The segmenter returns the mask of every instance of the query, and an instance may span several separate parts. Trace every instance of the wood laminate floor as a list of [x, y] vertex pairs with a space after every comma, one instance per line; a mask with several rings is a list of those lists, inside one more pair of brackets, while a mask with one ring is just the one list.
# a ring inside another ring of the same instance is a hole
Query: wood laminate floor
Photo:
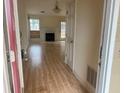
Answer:
[[85, 93], [82, 86], [81, 86], [79, 82], [75, 77], [67, 65], [64, 64], [64, 46], [65, 48], [64, 42], [58, 42], [56, 43], [34, 43], [30, 45], [29, 50], [28, 57], [29, 55], [29, 61], [25, 62], [24, 63], [24, 77], [25, 87], [24, 92], [27, 93]]

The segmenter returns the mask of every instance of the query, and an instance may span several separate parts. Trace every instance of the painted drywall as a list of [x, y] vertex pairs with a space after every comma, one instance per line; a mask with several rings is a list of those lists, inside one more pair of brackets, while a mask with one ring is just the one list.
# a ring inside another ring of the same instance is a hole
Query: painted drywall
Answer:
[[21, 35], [21, 48], [27, 50], [27, 49], [29, 42], [29, 34], [28, 31], [29, 33], [28, 28], [27, 15], [26, 10], [25, 6], [26, 8], [25, 4], [25, 0], [18, 0], [18, 8], [19, 22], [19, 27]]
[[79, 80], [80, 80], [84, 87], [86, 87], [90, 92], [94, 93], [95, 89], [92, 89], [92, 88], [88, 83], [86, 79], [87, 73], [87, 65], [88, 65], [92, 68], [97, 71], [98, 60], [99, 48], [100, 39], [101, 27], [102, 20], [103, 6], [103, 1], [105, 0], [76, 0], [76, 29], [75, 33], [74, 48], [74, 54], [75, 52], [74, 59], [74, 72]]
[[26, 2], [26, 9], [28, 14], [37, 14], [37, 15], [41, 14], [40, 11], [44, 11], [46, 12], [42, 14], [45, 15], [55, 15], [64, 16], [66, 13], [66, 2], [71, 1], [69, 0], [57, 0], [59, 4], [59, 9], [60, 7], [61, 11], [60, 13], [54, 13], [53, 10], [54, 9], [56, 0], [25, 0]]
[[115, 44], [114, 55], [112, 69], [111, 78], [110, 82], [110, 86], [109, 93], [120, 93], [120, 21], [119, 23], [120, 19], [119, 18], [118, 23], [117, 31]]
[[61, 35], [60, 37], [61, 33], [60, 35], [61, 31], [61, 23], [59, 22], [64, 21], [65, 21], [65, 17], [63, 16], [50, 16], [36, 15], [29, 15], [29, 18], [36, 18], [40, 20], [40, 39], [39, 37], [40, 41], [45, 41], [45, 33], [49, 32], [47, 33], [51, 32], [55, 33], [55, 39], [56, 41], [60, 41], [61, 39]]
[[[38, 0], [36, 1], [30, 0], [30, 3], [29, 0], [18, 0], [18, 5], [19, 19], [19, 23], [20, 33], [22, 34], [21, 41], [21, 48], [27, 50], [30, 40], [29, 41], [30, 32], [29, 34], [29, 29], [28, 18], [29, 14], [34, 15], [35, 15], [36, 18], [38, 14], [39, 17], [41, 15], [40, 11], [45, 10], [45, 14], [43, 14], [44, 16], [47, 15], [53, 15], [52, 17], [49, 17], [50, 18], [46, 17], [46, 18], [44, 17], [45, 18], [47, 23], [52, 24], [54, 24], [54, 22], [56, 26], [56, 21], [56, 20], [60, 20], [62, 18], [63, 20], [63, 18], [58, 16], [61, 16], [64, 14], [65, 16], [65, 13], [62, 12], [62, 15], [61, 13], [59, 14], [57, 14], [58, 18], [57, 16], [56, 19], [54, 15], [57, 15], [54, 13], [51, 12], [53, 12], [52, 9], [52, 4], [53, 4], [53, 6], [55, 2], [54, 0], [52, 1], [49, 2], [48, 0], [46, 1]], [[64, 12], [65, 10], [65, 6], [66, 0], [64, 2], [63, 0], [60, 6], [61, 8], [61, 5]], [[50, 27], [53, 31], [58, 30], [59, 30], [59, 28], [60, 26], [55, 28], [55, 25], [54, 27]], [[47, 25], [46, 27], [44, 26], [43, 28], [41, 25], [42, 29], [41, 27], [42, 30], [46, 30]], [[56, 40], [60, 40], [59, 35], [57, 35], [56, 38]], [[42, 34], [41, 36], [41, 40], [43, 40], [44, 39], [44, 35]], [[48, 20], [49, 18], [51, 21], [52, 22], [48, 21]], [[50, 19], [52, 18], [53, 17], [53, 20]], [[56, 33], [59, 34], [61, 33]], [[67, 0], [69, 1], [71, 0]], [[51, 4], [51, 2], [53, 3]], [[41, 19], [43, 19], [42, 17]], [[41, 23], [43, 23], [42, 21]]]

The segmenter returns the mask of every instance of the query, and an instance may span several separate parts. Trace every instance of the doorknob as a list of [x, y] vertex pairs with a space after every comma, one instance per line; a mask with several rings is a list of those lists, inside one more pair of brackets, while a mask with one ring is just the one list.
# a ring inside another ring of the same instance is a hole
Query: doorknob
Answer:
[[101, 67], [101, 62], [98, 63], [99, 67]]
[[7, 58], [7, 62], [10, 62], [10, 55], [8, 51], [6, 53]]
[[70, 43], [73, 43], [73, 40], [71, 40]]

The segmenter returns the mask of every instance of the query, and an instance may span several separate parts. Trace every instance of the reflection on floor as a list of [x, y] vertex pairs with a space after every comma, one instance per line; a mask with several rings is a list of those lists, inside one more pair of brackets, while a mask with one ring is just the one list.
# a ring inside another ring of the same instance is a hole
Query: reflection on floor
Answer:
[[79, 82], [75, 77], [71, 71], [68, 67], [68, 66], [64, 64], [64, 46], [65, 46], [64, 42], [59, 42], [55, 43], [34, 43], [30, 45], [29, 50], [29, 61], [24, 63], [24, 70], [25, 88], [25, 93], [85, 93], [82, 87]]

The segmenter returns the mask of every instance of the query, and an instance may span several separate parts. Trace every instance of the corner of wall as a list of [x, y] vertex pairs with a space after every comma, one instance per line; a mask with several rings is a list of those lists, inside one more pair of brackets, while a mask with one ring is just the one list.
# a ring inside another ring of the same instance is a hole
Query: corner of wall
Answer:
[[76, 73], [75, 69], [73, 72], [75, 76], [79, 81], [81, 84], [83, 88], [84, 86], [84, 90], [85, 88], [87, 92], [88, 90], [87, 82], [80, 78], [80, 76]]
[[85, 90], [86, 91], [89, 93], [95, 93], [95, 89], [86, 81], [85, 81], [82, 79], [80, 77], [76, 72], [77, 71], [73, 71], [74, 74], [77, 79], [78, 79], [82, 86]]

